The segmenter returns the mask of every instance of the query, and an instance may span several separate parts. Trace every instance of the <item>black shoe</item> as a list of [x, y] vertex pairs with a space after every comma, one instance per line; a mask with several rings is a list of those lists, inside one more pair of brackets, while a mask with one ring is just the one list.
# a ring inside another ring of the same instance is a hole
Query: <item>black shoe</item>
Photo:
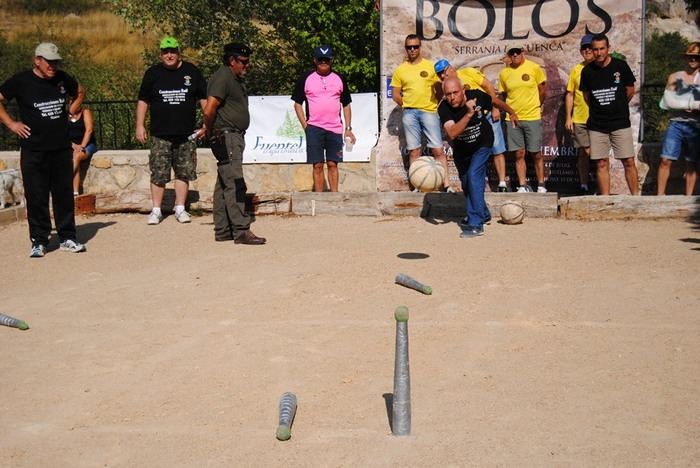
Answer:
[[498, 186], [496, 191], [500, 193], [504, 193], [508, 192], [508, 190], [507, 186]]
[[234, 240], [234, 244], [258, 245], [262, 245], [266, 243], [266, 238], [259, 237], [254, 234], [249, 230], [245, 230], [241, 235]]
[[465, 227], [464, 227], [461, 234], [460, 235], [461, 238], [468, 238], [481, 236], [485, 233], [483, 227], [479, 226], [467, 226]]

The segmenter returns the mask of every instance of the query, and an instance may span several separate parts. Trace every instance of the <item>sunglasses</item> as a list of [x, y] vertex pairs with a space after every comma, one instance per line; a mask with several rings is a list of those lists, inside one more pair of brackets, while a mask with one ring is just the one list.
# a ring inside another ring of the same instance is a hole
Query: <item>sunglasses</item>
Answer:
[[698, 55], [687, 55], [685, 56], [686, 60], [691, 61], [700, 61], [700, 56]]
[[416, 50], [420, 49], [421, 46], [419, 45], [408, 45], [404, 47], [406, 48], [404, 49], [409, 50]]
[[329, 58], [322, 57], [315, 60], [319, 63], [330, 63], [331, 59]]
[[516, 49], [514, 50], [510, 51], [506, 54], [511, 57], [519, 55], [522, 53], [522, 50]]
[[249, 65], [250, 61], [250, 59], [242, 59], [238, 57], [234, 57], [235, 60], [245, 66]]
[[585, 45], [580, 48], [581, 51], [592, 51], [592, 47], [589, 45]]
[[174, 54], [178, 54], [179, 52], [180, 51], [176, 48], [163, 48], [165, 49], [161, 49], [161, 54], [163, 55], [171, 53]]

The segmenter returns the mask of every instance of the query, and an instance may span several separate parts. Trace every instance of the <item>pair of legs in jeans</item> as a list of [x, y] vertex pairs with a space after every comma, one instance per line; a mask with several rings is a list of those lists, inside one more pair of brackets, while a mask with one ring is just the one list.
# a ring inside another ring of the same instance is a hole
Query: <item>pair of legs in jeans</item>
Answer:
[[484, 194], [487, 163], [492, 153], [492, 148], [488, 147], [480, 147], [470, 155], [459, 154], [455, 152], [454, 159], [461, 183], [462, 189], [466, 199], [466, 218], [464, 223], [467, 228], [475, 228], [478, 230], [483, 230], [483, 224], [491, 220], [491, 215], [486, 204]]

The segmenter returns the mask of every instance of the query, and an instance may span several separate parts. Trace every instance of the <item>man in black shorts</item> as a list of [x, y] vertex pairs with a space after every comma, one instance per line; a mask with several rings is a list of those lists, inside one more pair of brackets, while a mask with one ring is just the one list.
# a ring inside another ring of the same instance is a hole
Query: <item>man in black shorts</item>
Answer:
[[[73, 98], [71, 109], [78, 109], [82, 103], [85, 91], [72, 76], [58, 69], [62, 59], [54, 43], [41, 43], [36, 47], [33, 60], [33, 68], [16, 74], [0, 86], [0, 121], [20, 138], [20, 163], [25, 193], [28, 224], [32, 245], [29, 257], [39, 258], [44, 256], [49, 240], [51, 225], [49, 206], [49, 194], [52, 200], [56, 228], [60, 242], [60, 250], [72, 252], [82, 252], [86, 250], [85, 246], [76, 240], [76, 231], [72, 182], [72, 148], [68, 132], [68, 101]], [[2, 103], [13, 98], [18, 101], [20, 120], [16, 121], [10, 117]]]
[[[150, 125], [151, 141], [151, 150], [149, 160], [151, 179], [152, 210], [148, 218], [148, 225], [158, 225], [163, 218], [161, 207], [166, 185], [171, 179], [171, 167], [175, 174], [175, 219], [181, 223], [189, 223], [191, 219], [185, 208], [190, 181], [196, 180], [196, 138], [187, 138], [195, 132], [196, 107], [198, 102], [204, 109], [206, 94], [206, 81], [197, 67], [190, 63], [182, 60], [178, 41], [172, 37], [166, 37], [160, 41], [160, 63], [149, 68], [144, 75], [139, 92], [139, 98], [136, 111], [136, 138], [144, 144], [148, 139], [145, 127], [145, 117], [150, 105], [151, 119]], [[203, 135], [203, 130], [199, 129], [197, 136]]]
[[237, 244], [262, 245], [267, 239], [254, 235], [250, 229], [251, 218], [245, 210], [246, 185], [243, 172], [243, 153], [245, 146], [244, 134], [250, 123], [247, 91], [243, 79], [247, 71], [252, 51], [248, 45], [237, 43], [231, 43], [224, 46], [223, 65], [210, 78], [207, 89], [207, 100], [204, 110], [205, 127], [212, 151], [217, 161], [217, 177], [213, 198], [213, 217], [216, 242], [233, 240]]
[[491, 216], [485, 201], [484, 194], [487, 164], [492, 151], [494, 133], [488, 117], [492, 107], [492, 100], [489, 95], [478, 89], [464, 90], [462, 81], [453, 76], [445, 79], [443, 83], [443, 99], [438, 108], [438, 113], [445, 132], [453, 148], [453, 157], [460, 179], [466, 202], [467, 216], [461, 224], [463, 231], [460, 237], [469, 238], [484, 235], [483, 225], [491, 220]]
[[[292, 95], [296, 114], [306, 134], [307, 163], [313, 164], [313, 175], [314, 191], [321, 193], [324, 189], [324, 160], [328, 168], [328, 184], [331, 192], [338, 192], [339, 178], [337, 163], [342, 161], [344, 137], [354, 144], [355, 140], [351, 124], [351, 97], [345, 78], [332, 70], [333, 53], [331, 46], [323, 45], [314, 49], [314, 70], [304, 73], [298, 80]], [[341, 105], [345, 124], [344, 130], [340, 115]], [[302, 106], [306, 101], [306, 109]]]

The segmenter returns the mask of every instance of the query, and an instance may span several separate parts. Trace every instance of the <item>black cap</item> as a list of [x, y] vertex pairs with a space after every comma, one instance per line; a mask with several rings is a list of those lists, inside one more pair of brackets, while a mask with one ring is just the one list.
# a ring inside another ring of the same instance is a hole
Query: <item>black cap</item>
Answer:
[[314, 58], [318, 59], [321, 58], [325, 58], [332, 59], [333, 57], [333, 52], [331, 46], [327, 45], [322, 45], [314, 49]]
[[240, 43], [229, 43], [224, 46], [224, 51], [225, 55], [230, 56], [250, 56], [252, 53], [252, 49], [247, 45]]

